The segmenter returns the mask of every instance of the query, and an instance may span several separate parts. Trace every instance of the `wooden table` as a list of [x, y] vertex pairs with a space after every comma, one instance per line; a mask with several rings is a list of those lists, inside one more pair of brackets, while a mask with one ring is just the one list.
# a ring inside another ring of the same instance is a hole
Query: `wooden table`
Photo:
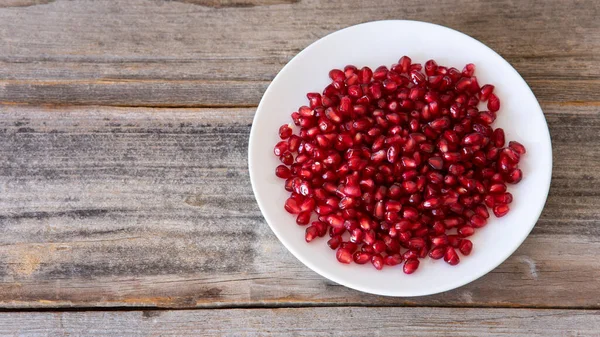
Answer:
[[[0, 305], [0, 334], [180, 335], [383, 336], [477, 336], [488, 335], [591, 336], [600, 334], [600, 1], [457, 1], [181, 0], [77, 1], [56, 0], [4, 0], [0, 2]], [[416, 298], [392, 298], [365, 294], [334, 284], [308, 269], [286, 250], [269, 229], [254, 200], [247, 169], [247, 144], [255, 107], [272, 78], [298, 52], [317, 39], [346, 26], [379, 19], [412, 19], [438, 23], [469, 34], [497, 51], [517, 69], [533, 89], [544, 110], [553, 141], [554, 161], [552, 186], [544, 212], [528, 239], [505, 263], [472, 284], [442, 294]]]

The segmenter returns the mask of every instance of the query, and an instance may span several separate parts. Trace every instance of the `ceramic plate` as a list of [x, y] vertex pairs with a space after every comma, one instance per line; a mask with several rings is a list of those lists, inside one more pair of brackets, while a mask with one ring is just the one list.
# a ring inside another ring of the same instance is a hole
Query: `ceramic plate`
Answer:
[[[486, 274], [507, 259], [521, 244], [533, 228], [544, 206], [550, 185], [552, 158], [550, 136], [543, 113], [534, 95], [524, 80], [511, 65], [495, 52], [480, 42], [464, 34], [448, 28], [428, 23], [411, 21], [377, 21], [353, 26], [333, 33], [310, 45], [291, 60], [274, 79], [261, 100], [254, 119], [249, 142], [249, 170], [255, 196], [264, 217], [280, 241], [304, 264], [321, 275], [339, 284], [368, 293], [392, 296], [417, 296], [438, 293], [462, 286]], [[408, 55], [413, 61], [424, 64], [428, 59], [435, 59], [439, 64], [462, 69], [466, 63], [476, 63], [476, 75], [480, 84], [490, 83], [496, 86], [495, 92], [502, 102], [494, 127], [504, 127], [507, 140], [516, 140], [525, 145], [528, 152], [519, 164], [525, 176], [519, 184], [508, 186], [514, 197], [510, 212], [503, 218], [491, 217], [487, 226], [479, 230], [471, 237], [474, 247], [470, 256], [462, 257], [458, 266], [450, 266], [442, 260], [422, 259], [419, 269], [413, 275], [404, 275], [401, 266], [387, 267], [378, 272], [371, 265], [341, 264], [335, 259], [335, 253], [326, 244], [327, 238], [319, 238], [309, 244], [304, 241], [305, 227], [296, 225], [294, 216], [284, 210], [284, 203], [289, 194], [283, 187], [283, 181], [275, 176], [274, 171], [280, 163], [273, 153], [273, 147], [278, 141], [278, 127], [291, 122], [290, 113], [307, 104], [306, 92], [320, 92], [329, 82], [328, 71], [350, 64], [375, 68], [381, 65], [392, 66], [402, 55]]]

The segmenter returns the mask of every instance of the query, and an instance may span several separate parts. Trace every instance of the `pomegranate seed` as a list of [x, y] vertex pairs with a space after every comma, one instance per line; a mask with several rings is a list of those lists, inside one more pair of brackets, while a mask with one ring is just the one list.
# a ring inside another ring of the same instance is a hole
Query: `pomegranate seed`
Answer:
[[351, 252], [349, 253], [353, 253], [358, 249], [358, 245], [354, 243], [350, 242], [342, 242], [342, 243], [339, 248], [346, 249]]
[[493, 212], [496, 217], [501, 217], [507, 214], [509, 210], [509, 206], [506, 204], [502, 204], [504, 205], [498, 205], [493, 207]]
[[362, 252], [358, 251], [354, 253], [353, 258], [354, 262], [358, 264], [364, 264], [370, 261], [371, 259], [371, 255], [365, 252]]
[[[485, 226], [487, 222], [486, 218], [478, 214], [475, 214], [470, 218], [469, 222], [473, 228], [480, 228]], [[486, 211], [487, 213], [487, 208]]]
[[509, 183], [515, 184], [521, 181], [522, 177], [522, 171], [519, 169], [515, 169], [508, 173], [506, 180]]
[[499, 110], [500, 108], [500, 101], [498, 97], [494, 94], [492, 94], [494, 93], [490, 94], [488, 100], [487, 107], [491, 112], [495, 112]]
[[342, 242], [342, 237], [338, 235], [333, 237], [327, 241], [328, 246], [333, 250], [337, 249], [340, 245]]
[[281, 165], [279, 165], [276, 169], [276, 176], [283, 179], [287, 179], [291, 177], [292, 175], [290, 170], [287, 166]]
[[471, 254], [472, 249], [473, 245], [471, 241], [467, 239], [463, 239], [460, 243], [458, 248], [461, 253], [466, 256]]
[[509, 143], [509, 147], [515, 151], [520, 155], [522, 155], [526, 153], [526, 149], [525, 148], [521, 143], [514, 141], [510, 141]]
[[487, 84], [483, 86], [482, 86], [479, 92], [479, 99], [484, 102], [488, 100], [494, 89], [494, 86], [492, 85]]
[[390, 255], [387, 255], [384, 259], [384, 264], [390, 266], [392, 266], [399, 265], [403, 260], [402, 256], [399, 254], [394, 254]]
[[433, 60], [428, 60], [425, 64], [425, 72], [427, 76], [432, 76], [435, 74], [438, 67], [437, 63]]
[[353, 260], [352, 252], [349, 249], [345, 248], [339, 248], [336, 253], [336, 257], [339, 262], [341, 263], [348, 264], [352, 262]]
[[497, 184], [492, 184], [489, 188], [489, 192], [492, 193], [497, 194], [506, 192], [506, 185], [505, 185], [501, 183], [495, 183]]
[[446, 251], [446, 247], [438, 247], [429, 251], [429, 256], [433, 259], [437, 260], [442, 258], [443, 257], [444, 257]]
[[448, 243], [448, 237], [445, 235], [439, 235], [441, 236], [432, 237], [430, 240], [433, 247], [446, 246]]
[[457, 231], [460, 236], [462, 237], [466, 237], [470, 236], [474, 234], [474, 228], [471, 226], [461, 226], [463, 227], [459, 227]]
[[497, 195], [494, 196], [494, 200], [496, 204], [509, 204], [511, 203], [513, 199], [512, 194], [508, 193], [505, 193]]
[[286, 200], [285, 207], [286, 211], [292, 214], [299, 214], [301, 211], [301, 209], [296, 199], [290, 198]]
[[374, 255], [371, 257], [371, 261], [373, 265], [377, 270], [381, 270], [382, 269], [384, 264], [384, 260], [382, 256], [377, 254], [378, 255]]
[[474, 74], [476, 68], [474, 64], [470, 63], [466, 65], [465, 66], [462, 71], [462, 76], [467, 77], [472, 77]]
[[419, 260], [415, 258], [410, 258], [408, 259], [407, 259], [403, 267], [403, 272], [406, 274], [411, 274], [415, 272], [418, 269], [419, 265]]
[[446, 250], [444, 257], [444, 261], [451, 265], [457, 265], [460, 261], [458, 255], [453, 247], [447, 247]]
[[311, 212], [309, 211], [304, 211], [298, 214], [296, 222], [299, 225], [307, 225], [310, 221], [311, 216]]

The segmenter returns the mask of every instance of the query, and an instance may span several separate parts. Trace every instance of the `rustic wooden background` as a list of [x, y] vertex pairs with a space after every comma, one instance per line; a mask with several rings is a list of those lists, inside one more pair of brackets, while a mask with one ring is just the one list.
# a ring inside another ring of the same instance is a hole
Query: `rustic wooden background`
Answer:
[[[62, 0], [0, 0], [0, 310], [0, 334], [63, 335], [183, 334], [204, 335], [390, 336], [405, 333], [412, 336], [552, 335], [579, 336], [600, 334], [600, 1], [456, 1], [182, 0], [74, 1]], [[252, 194], [247, 167], [247, 142], [256, 105], [271, 79], [298, 51], [329, 33], [352, 24], [381, 19], [414, 19], [442, 24], [475, 37], [500, 53], [522, 74], [540, 101], [551, 131], [554, 155], [553, 180], [545, 210], [530, 236], [513, 256], [486, 276], [461, 288], [437, 295], [417, 298], [389, 298], [360, 293], [332, 283], [303, 266], [277, 240], [262, 217]]]

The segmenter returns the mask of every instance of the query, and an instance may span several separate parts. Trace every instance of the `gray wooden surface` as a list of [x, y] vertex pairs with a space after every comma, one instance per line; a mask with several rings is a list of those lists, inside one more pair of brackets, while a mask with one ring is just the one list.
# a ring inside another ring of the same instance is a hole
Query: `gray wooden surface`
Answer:
[[0, 315], [0, 335], [63, 336], [174, 336], [188, 335], [213, 337], [218, 336], [311, 336], [315, 337], [334, 336], [344, 337], [349, 336], [412, 336], [476, 337], [485, 336], [533, 336], [546, 337], [551, 336], [572, 337], [597, 336], [600, 325], [600, 316], [596, 311], [582, 310], [491, 309], [443, 308], [386, 308], [333, 307], [329, 308], [230, 309], [181, 311], [66, 312], [16, 313]]
[[[255, 328], [281, 324], [294, 315], [306, 320], [322, 312], [314, 306], [335, 306], [327, 317], [334, 323], [352, 312], [368, 321], [384, 315], [415, 317], [433, 311], [449, 322], [467, 312], [514, 318], [515, 326], [538, 316], [549, 321], [533, 328], [571, 329], [597, 327], [597, 311], [600, 307], [600, 149], [600, 3], [596, 1], [435, 1], [377, 1], [195, 0], [177, 1], [143, 0], [122, 1], [0, 0], [0, 309], [13, 310], [112, 308], [258, 308], [289, 307], [294, 309], [260, 311], [285, 314], [256, 323], [248, 318], [257, 309], [170, 311], [159, 317], [195, 321], [233, 314]], [[553, 180], [545, 210], [531, 235], [511, 258], [483, 278], [453, 291], [421, 298], [391, 298], [363, 294], [331, 283], [302, 265], [279, 243], [263, 219], [253, 197], [247, 171], [247, 142], [256, 104], [272, 78], [291, 57], [318, 38], [351, 24], [380, 19], [414, 19], [442, 24], [472, 35], [500, 53], [519, 71], [532, 88], [544, 110], [553, 141]], [[147, 323], [141, 311], [130, 312], [52, 313], [0, 313], [0, 321], [14, 320], [16, 328], [33, 321], [54, 330], [58, 317], [75, 325], [101, 326], [109, 321]], [[391, 308], [386, 306], [442, 306], [452, 308]], [[471, 330], [472, 335], [501, 333], [493, 330]], [[424, 326], [423, 334], [444, 334]], [[347, 308], [343, 306], [385, 306], [381, 308]], [[459, 307], [487, 307], [468, 311]], [[526, 325], [515, 333], [527, 334]], [[512, 324], [504, 317], [500, 326]]]

